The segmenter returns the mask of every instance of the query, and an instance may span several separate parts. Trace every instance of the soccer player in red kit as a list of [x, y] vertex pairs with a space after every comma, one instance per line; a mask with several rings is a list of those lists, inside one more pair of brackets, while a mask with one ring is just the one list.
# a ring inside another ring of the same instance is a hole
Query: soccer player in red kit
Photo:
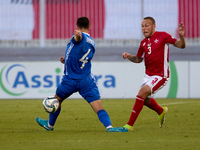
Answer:
[[162, 127], [165, 119], [165, 115], [169, 109], [166, 107], [160, 107], [153, 97], [154, 94], [163, 87], [165, 86], [168, 81], [169, 77], [169, 44], [173, 44], [175, 47], [182, 48], [186, 48], [186, 43], [184, 38], [185, 30], [183, 23], [180, 23], [179, 26], [178, 31], [180, 38], [179, 40], [174, 38], [169, 34], [165, 32], [161, 32], [155, 31], [156, 25], [154, 18], [150, 17], [145, 17], [141, 24], [142, 31], [145, 38], [141, 42], [140, 46], [138, 50], [137, 55], [132, 55], [126, 52], [122, 53], [122, 57], [131, 61], [135, 63], [141, 63], [144, 58], [145, 68], [145, 75], [140, 89], [136, 97], [136, 100], [131, 113], [130, 119], [124, 127], [129, 130], [133, 129], [133, 126], [136, 120], [144, 105], [157, 112], [159, 120], [159, 126]]

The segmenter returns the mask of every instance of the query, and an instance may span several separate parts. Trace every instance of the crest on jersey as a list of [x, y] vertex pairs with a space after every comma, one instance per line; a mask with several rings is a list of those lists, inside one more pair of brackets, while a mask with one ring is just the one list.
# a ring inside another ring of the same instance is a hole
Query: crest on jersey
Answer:
[[155, 39], [154, 42], [157, 43], [160, 41], [157, 39]]

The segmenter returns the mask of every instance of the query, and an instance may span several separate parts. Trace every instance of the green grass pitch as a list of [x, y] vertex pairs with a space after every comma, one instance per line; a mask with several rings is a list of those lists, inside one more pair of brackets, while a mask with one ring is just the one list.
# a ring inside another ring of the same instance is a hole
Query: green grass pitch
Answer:
[[[108, 133], [98, 119], [97, 115], [95, 114], [86, 101], [69, 99], [63, 102], [61, 113], [55, 125], [54, 131], [47, 131], [36, 123], [35, 118], [40, 117], [44, 119], [48, 118], [48, 113], [45, 112], [42, 107], [42, 100], [0, 100], [1, 107], [0, 112], [0, 149], [5, 150], [36, 150], [34, 149], [43, 150], [53, 150], [57, 149], [62, 150], [125, 150], [129, 149], [136, 150], [191, 150], [200, 150], [200, 99], [156, 99], [159, 104], [163, 106], [167, 106], [169, 110], [166, 116], [166, 121], [163, 128], [159, 128], [157, 114], [153, 111], [144, 106], [134, 126], [134, 130], [124, 133]], [[112, 125], [117, 127], [122, 126], [128, 121], [135, 100], [127, 99], [108, 99], [110, 100], [103, 99], [102, 101], [104, 108], [108, 113], [112, 121]]]

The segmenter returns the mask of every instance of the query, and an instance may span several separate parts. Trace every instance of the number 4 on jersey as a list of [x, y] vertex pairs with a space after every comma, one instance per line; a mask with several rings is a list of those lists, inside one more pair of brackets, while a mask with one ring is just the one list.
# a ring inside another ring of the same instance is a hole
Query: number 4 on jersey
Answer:
[[83, 54], [83, 56], [79, 61], [83, 62], [82, 66], [79, 68], [83, 69], [85, 65], [85, 63], [89, 62], [88, 61], [88, 57], [87, 57], [89, 54], [91, 50], [92, 49], [88, 49], [87, 54], [86, 52], [84, 56]]

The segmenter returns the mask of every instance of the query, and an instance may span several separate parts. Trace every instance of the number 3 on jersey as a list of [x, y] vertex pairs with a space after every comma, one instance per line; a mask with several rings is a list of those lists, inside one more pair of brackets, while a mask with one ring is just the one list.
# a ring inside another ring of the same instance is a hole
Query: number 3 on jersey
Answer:
[[78, 60], [82, 62], [83, 62], [81, 67], [79, 68], [83, 69], [85, 65], [88, 61], [88, 57], [87, 57], [89, 54], [91, 50], [92, 49], [88, 49], [87, 53], [85, 53], [81, 59]]
[[148, 54], [151, 54], [151, 48], [152, 47], [148, 46], [148, 51], [149, 49]]

